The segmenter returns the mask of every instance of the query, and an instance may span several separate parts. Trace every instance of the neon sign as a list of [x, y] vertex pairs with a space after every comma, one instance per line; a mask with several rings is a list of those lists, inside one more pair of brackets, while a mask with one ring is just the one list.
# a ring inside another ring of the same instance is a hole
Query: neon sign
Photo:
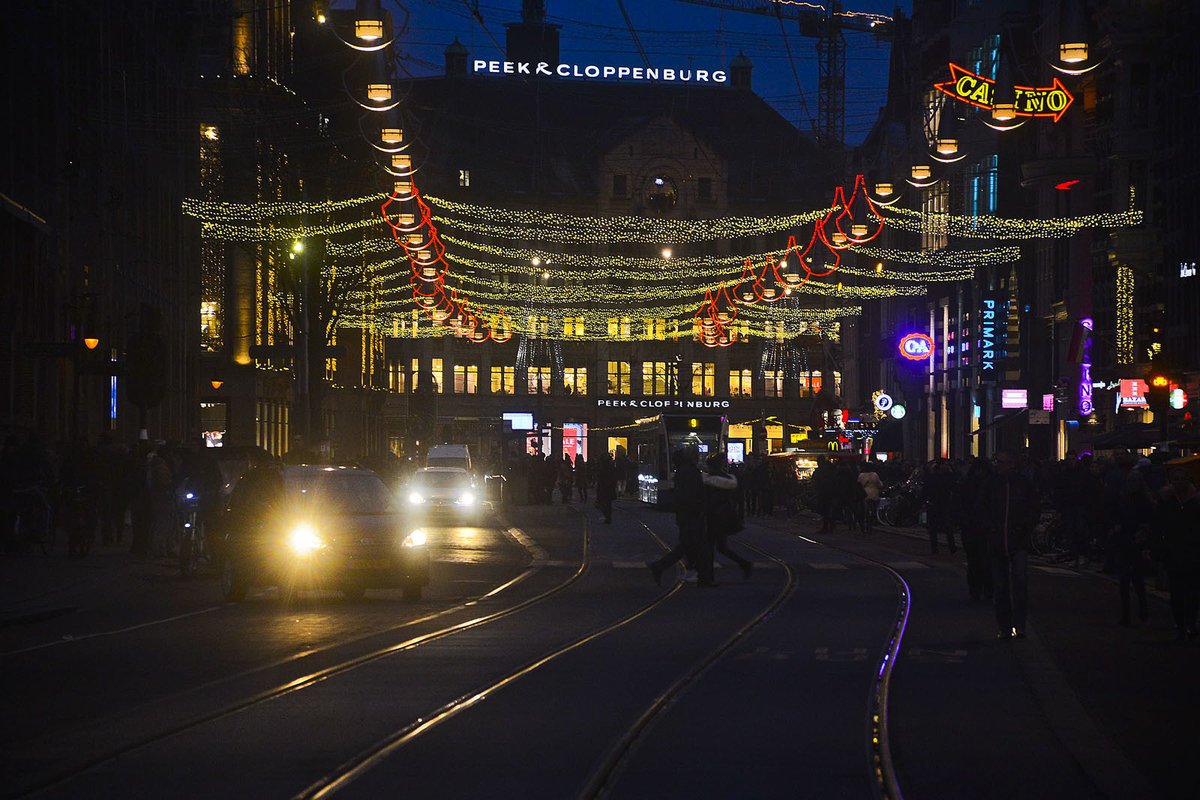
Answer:
[[[1051, 87], [1030, 87], [1014, 86], [1016, 117], [1050, 117], [1057, 123], [1075, 100], [1056, 76]], [[972, 73], [955, 64], [950, 63], [951, 81], [935, 84], [935, 88], [961, 101], [986, 109], [992, 109], [994, 101], [994, 81]]]
[[473, 71], [478, 74], [493, 74], [557, 76], [563, 78], [592, 78], [641, 81], [726, 84], [727, 72], [720, 70], [621, 66], [588, 64], [552, 64], [548, 62], [521, 62], [475, 59], [473, 63]]
[[934, 348], [933, 341], [927, 334], [913, 333], [902, 338], [899, 345], [900, 353], [904, 358], [915, 361], [927, 359], [931, 356]]
[[997, 368], [998, 358], [1002, 354], [1004, 343], [1003, 338], [1004, 332], [1000, 322], [1000, 313], [1003, 306], [999, 292], [987, 292], [982, 296], [980, 319], [980, 333], [981, 337], [978, 350], [981, 381], [989, 382], [997, 380], [999, 372]]
[[1078, 388], [1078, 411], [1081, 416], [1090, 416], [1094, 410], [1091, 370], [1091, 357], [1093, 322], [1092, 318], [1082, 318], [1079, 323], [1084, 330], [1083, 353], [1080, 366], [1080, 378]]

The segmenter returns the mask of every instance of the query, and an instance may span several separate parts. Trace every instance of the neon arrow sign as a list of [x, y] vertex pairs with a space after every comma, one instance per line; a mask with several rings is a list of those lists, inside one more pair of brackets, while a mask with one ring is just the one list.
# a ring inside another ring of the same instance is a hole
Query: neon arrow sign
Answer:
[[[1016, 115], [1027, 117], [1048, 117], [1057, 123], [1069, 107], [1073, 104], [1074, 98], [1056, 76], [1051, 87], [1030, 87], [1014, 86]], [[993, 109], [994, 81], [972, 73], [955, 64], [950, 63], [951, 81], [935, 84], [936, 88], [956, 99], [986, 109]]]

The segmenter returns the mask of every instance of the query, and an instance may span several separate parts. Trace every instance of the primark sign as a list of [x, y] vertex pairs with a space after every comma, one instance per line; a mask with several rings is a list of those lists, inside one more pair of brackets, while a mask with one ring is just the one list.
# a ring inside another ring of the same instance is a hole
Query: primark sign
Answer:
[[684, 68], [637, 67], [589, 64], [585, 65], [564, 63], [553, 65], [548, 62], [521, 62], [475, 59], [473, 63], [474, 74], [499, 74], [569, 78], [627, 80], [637, 82], [697, 83], [722, 84], [727, 83], [727, 73], [723, 70]]
[[598, 408], [623, 408], [673, 410], [689, 410], [726, 409], [730, 408], [730, 400], [695, 400], [664, 398], [602, 399], [596, 401]]

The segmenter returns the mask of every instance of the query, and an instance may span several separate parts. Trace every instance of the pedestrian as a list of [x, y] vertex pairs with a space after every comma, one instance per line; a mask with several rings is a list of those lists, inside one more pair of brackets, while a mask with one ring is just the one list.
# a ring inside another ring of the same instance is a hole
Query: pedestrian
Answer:
[[569, 454], [564, 453], [558, 472], [558, 485], [563, 504], [570, 502], [575, 481], [573, 464]]
[[1017, 470], [1017, 455], [1010, 451], [1001, 451], [995, 455], [995, 472], [982, 486], [979, 508], [979, 521], [985, 527], [993, 577], [995, 614], [998, 638], [1024, 638], [1028, 603], [1028, 557], [1033, 529], [1040, 515], [1040, 498], [1034, 484]]
[[1144, 577], [1144, 552], [1148, 545], [1148, 535], [1155, 511], [1155, 502], [1142, 474], [1136, 468], [1128, 473], [1118, 500], [1118, 515], [1113, 535], [1114, 560], [1119, 581], [1121, 613], [1118, 624], [1125, 626], [1131, 625], [1131, 610], [1130, 591], [1131, 585], [1137, 598], [1140, 621], [1145, 622], [1148, 618], [1147, 598]]
[[818, 463], [810, 479], [812, 485], [814, 505], [822, 520], [821, 533], [832, 533], [833, 522], [835, 486], [836, 478], [834, 468], [826, 457], [818, 457]]
[[620, 496], [625, 494], [627, 481], [630, 469], [630, 463], [624, 447], [617, 445], [614, 458], [614, 468], [616, 476], [616, 495]]
[[713, 579], [711, 559], [705, 565], [702, 555], [705, 520], [704, 487], [703, 478], [698, 466], [698, 454], [694, 447], [684, 447], [675, 455], [674, 494], [674, 504], [679, 536], [676, 547], [658, 559], [647, 563], [656, 583], [660, 583], [662, 574], [666, 568], [685, 558], [688, 569], [687, 580], [694, 574], [698, 587], [712, 587], [717, 585]]
[[881, 478], [875, 470], [875, 461], [868, 461], [861, 466], [858, 477], [858, 481], [863, 490], [863, 520], [861, 529], [864, 534], [870, 533], [873, 529], [878, 513], [879, 502], [883, 486]]
[[834, 484], [834, 500], [833, 525], [840, 517], [850, 530], [861, 529], [864, 513], [865, 490], [858, 480], [858, 470], [851, 462], [843, 461], [836, 466]]
[[578, 496], [579, 501], [583, 503], [587, 502], [588, 496], [589, 472], [590, 466], [586, 461], [582, 453], [576, 456], [574, 471], [574, 483]]
[[963, 479], [958, 483], [954, 496], [955, 511], [967, 562], [967, 582], [969, 597], [972, 601], [993, 600], [993, 585], [992, 570], [989, 557], [986, 530], [983, 524], [980, 504], [984, 487], [992, 475], [991, 463], [985, 458], [975, 458], [971, 462]]
[[937, 459], [930, 466], [929, 474], [924, 483], [922, 497], [926, 511], [926, 522], [930, 546], [932, 555], [938, 553], [938, 534], [944, 533], [950, 554], [954, 554], [957, 550], [954, 538], [952, 504], [956, 478], [944, 459]]
[[1186, 469], [1176, 466], [1168, 469], [1168, 485], [1160, 492], [1159, 521], [1160, 556], [1165, 564], [1170, 594], [1170, 603], [1179, 641], [1197, 637], [1197, 618], [1200, 613], [1200, 494]]
[[701, 557], [711, 561], [714, 550], [738, 565], [745, 580], [750, 578], [753, 568], [752, 563], [728, 547], [728, 537], [741, 529], [742, 523], [738, 516], [736, 496], [739, 486], [737, 478], [729, 472], [726, 454], [718, 452], [710, 455], [706, 461], [706, 472], [702, 477], [705, 488], [706, 535], [706, 548]]
[[604, 516], [604, 523], [611, 524], [612, 518], [612, 508], [614, 499], [617, 493], [618, 480], [614, 463], [610, 453], [604, 452], [596, 468], [596, 486], [597, 506]]

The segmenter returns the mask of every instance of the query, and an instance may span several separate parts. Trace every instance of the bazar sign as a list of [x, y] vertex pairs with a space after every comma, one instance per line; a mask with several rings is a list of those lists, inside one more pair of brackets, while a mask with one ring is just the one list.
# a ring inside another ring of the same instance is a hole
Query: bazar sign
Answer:
[[[1056, 76], [1051, 87], [1030, 87], [1014, 86], [1015, 115], [1027, 117], [1050, 117], [1057, 123], [1075, 99]], [[951, 81], [935, 84], [935, 88], [959, 100], [986, 109], [992, 109], [994, 100], [994, 81], [972, 73], [955, 64], [950, 63]]]
[[730, 400], [685, 400], [652, 398], [654, 399], [600, 399], [596, 401], [597, 407], [618, 408], [687, 409], [728, 409], [730, 405]]
[[548, 62], [520, 62], [476, 59], [473, 63], [474, 72], [478, 74], [503, 74], [556, 76], [564, 78], [598, 78], [623, 80], [726, 84], [728, 74], [722, 70], [660, 68], [656, 67], [635, 67], [591, 64], [585, 65], [561, 63], [553, 66]]

